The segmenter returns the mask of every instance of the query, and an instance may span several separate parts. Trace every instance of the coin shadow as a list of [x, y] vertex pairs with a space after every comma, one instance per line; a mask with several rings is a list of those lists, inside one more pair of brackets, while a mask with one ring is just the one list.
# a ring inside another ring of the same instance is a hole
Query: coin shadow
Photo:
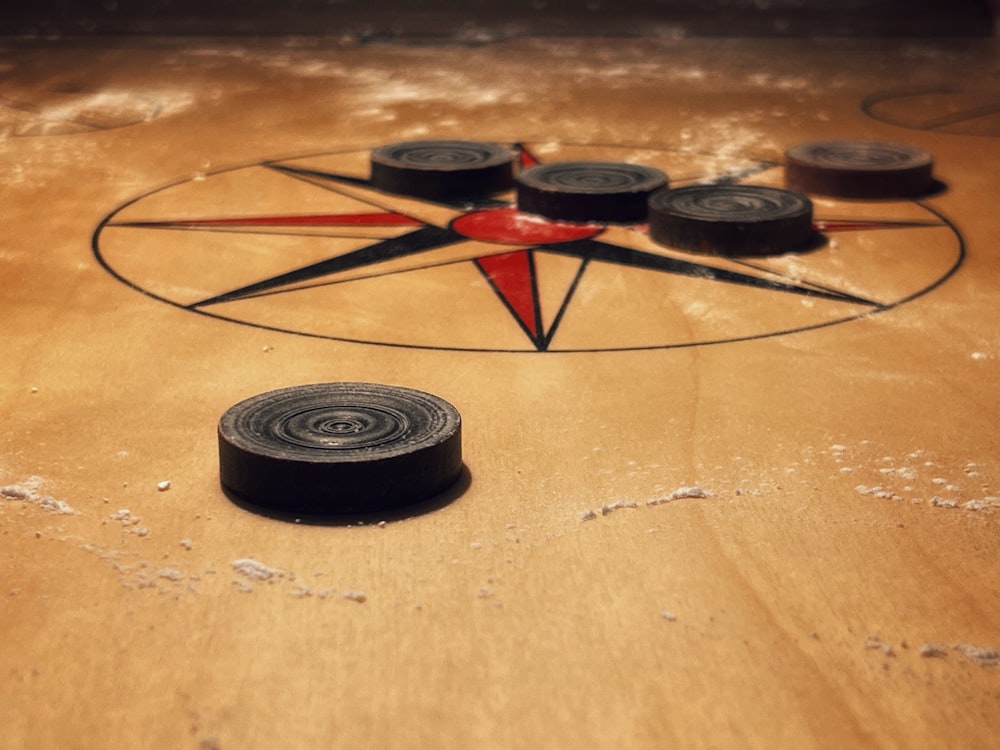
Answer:
[[222, 492], [233, 504], [251, 513], [272, 519], [299, 525], [348, 527], [376, 525], [401, 522], [440, 510], [450, 505], [464, 495], [472, 483], [472, 476], [467, 466], [463, 465], [461, 471], [454, 483], [442, 492], [426, 500], [396, 508], [360, 513], [317, 514], [313, 513], [299, 513], [269, 508], [249, 501], [221, 485]]
[[849, 201], [858, 201], [866, 203], [895, 203], [901, 201], [919, 201], [939, 197], [948, 192], [950, 188], [948, 183], [934, 177], [925, 190], [904, 196], [896, 195], [885, 197], [855, 197], [829, 196], [840, 200]]
[[937, 179], [934, 179], [931, 185], [926, 192], [922, 193], [915, 198], [921, 200], [940, 196], [948, 191], [949, 187], [947, 183]]
[[814, 230], [806, 240], [796, 247], [781, 254], [806, 255], [823, 249], [828, 246], [829, 240], [825, 235], [818, 231]]
[[794, 247], [776, 252], [741, 252], [725, 251], [703, 252], [689, 251], [696, 255], [714, 256], [742, 261], [746, 261], [790, 255], [806, 255], [823, 249], [828, 246], [829, 240], [825, 235], [818, 231], [812, 231], [804, 241]]

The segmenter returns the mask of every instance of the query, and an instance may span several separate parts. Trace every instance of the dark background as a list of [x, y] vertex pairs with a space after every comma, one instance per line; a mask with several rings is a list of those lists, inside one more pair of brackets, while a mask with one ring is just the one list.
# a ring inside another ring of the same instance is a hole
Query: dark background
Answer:
[[993, 35], [993, 0], [746, 0], [510, 0], [501, 3], [484, 0], [413, 0], [406, 2], [379, 0], [0, 0], [0, 35], [46, 37], [116, 35], [294, 35], [331, 36], [360, 42], [429, 43], [451, 42], [474, 44], [521, 36], [730, 36], [979, 37]]

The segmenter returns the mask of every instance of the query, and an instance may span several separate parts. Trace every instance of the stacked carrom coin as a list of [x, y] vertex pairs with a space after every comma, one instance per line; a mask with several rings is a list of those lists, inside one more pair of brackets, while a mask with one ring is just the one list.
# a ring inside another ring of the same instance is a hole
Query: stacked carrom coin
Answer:
[[455, 407], [437, 396], [406, 388], [368, 383], [325, 383], [285, 388], [257, 395], [230, 407], [218, 422], [221, 484], [236, 500], [267, 512], [327, 516], [399, 509], [430, 498], [446, 490], [462, 473], [461, 418]]
[[911, 198], [926, 194], [934, 188], [933, 155], [921, 149], [902, 144], [857, 140], [836, 140], [798, 144], [786, 152], [785, 178], [788, 188], [809, 193], [834, 197], [862, 199], [882, 199]]
[[573, 222], [612, 223], [637, 223], [645, 221], [647, 213], [647, 202], [651, 193], [668, 185], [668, 176], [660, 170], [646, 166], [620, 162], [586, 161], [570, 161], [539, 165], [525, 170], [517, 176], [517, 206], [520, 211], [540, 215], [549, 219]]
[[435, 140], [431, 141], [411, 141], [387, 145], [374, 149], [370, 154], [371, 182], [375, 187], [388, 192], [431, 200], [445, 200], [482, 197], [511, 189], [514, 183], [514, 154], [512, 150], [497, 143], [456, 140]]
[[649, 234], [656, 242], [673, 248], [729, 256], [764, 255], [778, 254], [799, 249], [808, 244], [814, 233], [812, 222], [812, 203], [807, 197], [795, 192], [772, 187], [751, 185], [694, 185], [655, 193], [649, 200]]

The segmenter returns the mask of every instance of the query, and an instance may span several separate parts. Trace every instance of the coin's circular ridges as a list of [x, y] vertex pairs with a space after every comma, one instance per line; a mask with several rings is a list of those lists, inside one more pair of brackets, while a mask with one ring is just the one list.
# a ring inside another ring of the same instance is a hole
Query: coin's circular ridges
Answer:
[[514, 152], [499, 143], [456, 140], [427, 140], [402, 142], [378, 147], [370, 153], [371, 182], [378, 189], [397, 194], [432, 200], [444, 200], [482, 197], [511, 189], [514, 184]]
[[807, 197], [796, 192], [766, 186], [744, 185], [694, 185], [655, 193], [649, 200], [649, 231], [651, 238], [662, 245], [687, 250], [729, 256], [762, 255], [778, 254], [801, 248], [814, 236], [812, 221], [812, 203]]
[[795, 190], [834, 197], [862, 199], [879, 199], [912, 198], [927, 194], [934, 189], [933, 158], [927, 151], [905, 144], [857, 140], [836, 140], [798, 144], [786, 151], [785, 175], [786, 185]]
[[517, 178], [517, 205], [519, 210], [555, 220], [594, 223], [639, 223], [645, 221], [647, 213], [647, 202], [651, 193], [668, 185], [668, 176], [660, 170], [651, 167], [622, 162], [586, 161], [570, 161], [539, 165], [523, 171]]
[[220, 477], [223, 487], [240, 500], [271, 512], [330, 516], [399, 509], [433, 497], [448, 488], [462, 472], [461, 419], [455, 407], [437, 396], [407, 388], [369, 383], [326, 383], [291, 387], [260, 394], [235, 404], [223, 414], [218, 426]]

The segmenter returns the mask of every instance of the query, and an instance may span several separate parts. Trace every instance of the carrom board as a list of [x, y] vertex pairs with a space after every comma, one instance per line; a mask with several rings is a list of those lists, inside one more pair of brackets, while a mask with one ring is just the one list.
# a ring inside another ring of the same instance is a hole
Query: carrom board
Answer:
[[[998, 362], [1000, 91], [995, 41], [606, 38], [519, 38], [473, 45], [356, 44], [350, 40], [132, 38], [4, 41], [0, 109], [4, 231], [0, 603], [0, 745], [7, 747], [259, 748], [996, 747], [1000, 730], [1000, 512]], [[820, 241], [806, 253], [735, 259], [679, 251], [651, 242], [642, 225], [522, 226], [510, 220], [511, 194], [448, 204], [388, 194], [367, 182], [371, 148], [422, 138], [496, 141], [516, 150], [522, 165], [591, 158], [644, 164], [667, 171], [673, 185], [719, 182], [782, 186], [784, 149], [806, 140], [858, 138], [908, 143], [934, 153], [937, 189], [915, 200], [857, 201], [813, 197]], [[414, 387], [445, 398], [462, 412], [465, 473], [451, 492], [411, 512], [317, 524], [265, 517], [231, 503], [219, 486], [216, 423], [234, 402], [273, 388], [340, 380]]]

